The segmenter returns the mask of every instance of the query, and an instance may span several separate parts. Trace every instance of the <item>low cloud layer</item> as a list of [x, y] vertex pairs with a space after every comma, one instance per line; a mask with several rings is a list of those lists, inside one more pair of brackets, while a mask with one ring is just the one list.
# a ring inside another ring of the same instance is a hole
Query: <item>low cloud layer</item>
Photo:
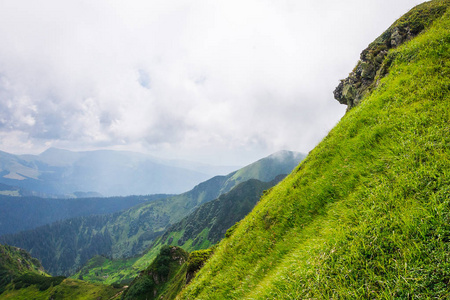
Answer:
[[134, 150], [166, 156], [235, 164], [246, 163], [280, 149], [308, 152], [337, 123], [346, 108], [333, 100], [332, 90], [354, 67], [362, 50], [394, 21], [420, 1], [404, 0], [347, 0], [343, 1], [283, 0], [213, 1], [201, 0], [185, 1], [141, 0], [121, 1], [28, 1], [2, 0], [0, 12], [0, 118], [0, 150], [18, 153], [37, 153], [51, 146], [77, 150], [105, 148]]

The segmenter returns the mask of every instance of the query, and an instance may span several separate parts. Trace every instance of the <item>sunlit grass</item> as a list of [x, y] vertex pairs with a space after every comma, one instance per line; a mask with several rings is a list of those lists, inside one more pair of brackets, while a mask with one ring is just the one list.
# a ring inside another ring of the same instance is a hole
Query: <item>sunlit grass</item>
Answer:
[[382, 299], [402, 298], [406, 299], [449, 298], [450, 264], [450, 42], [450, 18], [447, 12], [443, 18], [435, 22], [429, 30], [389, 54], [392, 64], [388, 74], [374, 91], [365, 98], [360, 105], [352, 109], [329, 134], [287, 178], [262, 199], [249, 216], [243, 220], [230, 237], [222, 241], [209, 261], [190, 285], [180, 294], [181, 299]]

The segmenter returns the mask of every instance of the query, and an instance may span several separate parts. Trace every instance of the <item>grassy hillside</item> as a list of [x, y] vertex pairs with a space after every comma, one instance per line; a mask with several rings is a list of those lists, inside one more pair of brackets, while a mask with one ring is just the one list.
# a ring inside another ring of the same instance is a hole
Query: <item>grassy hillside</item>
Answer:
[[13, 299], [18, 300], [22, 299], [26, 300], [33, 299], [46, 299], [110, 299], [123, 290], [117, 289], [110, 286], [87, 283], [77, 280], [67, 279], [63, 277], [51, 277], [45, 273], [40, 262], [24, 250], [6, 245], [0, 245], [0, 299]]
[[[179, 299], [399, 299], [450, 299], [450, 145], [450, 15], [448, 11], [417, 37], [397, 48], [390, 50], [386, 57], [389, 67], [383, 79], [361, 99], [360, 104], [351, 109], [331, 132], [287, 178], [268, 193], [227, 239], [221, 242], [208, 262], [199, 272], [190, 285], [179, 295]], [[419, 7], [424, 13], [438, 6], [449, 7], [449, 1], [432, 1]]]
[[[216, 176], [196, 186], [191, 191], [164, 199], [160, 199], [138, 205], [122, 212], [109, 215], [82, 217], [58, 222], [31, 230], [11, 235], [0, 236], [0, 242], [24, 248], [41, 261], [47, 271], [54, 275], [69, 275], [74, 273], [90, 259], [96, 255], [103, 255], [115, 259], [132, 257], [143, 253], [170, 225], [179, 221], [202, 204], [210, 201], [229, 191], [238, 184], [253, 178], [258, 179], [262, 177], [272, 179], [281, 174], [289, 173], [299, 162], [304, 156], [299, 154], [287, 151], [283, 151], [260, 160], [226, 176]], [[267, 165], [272, 165], [270, 169], [263, 169]]]
[[11, 281], [20, 276], [26, 273], [45, 274], [42, 266], [40, 262], [36, 259], [32, 257], [25, 251], [21, 249], [7, 245], [0, 245], [0, 295], [5, 288]]

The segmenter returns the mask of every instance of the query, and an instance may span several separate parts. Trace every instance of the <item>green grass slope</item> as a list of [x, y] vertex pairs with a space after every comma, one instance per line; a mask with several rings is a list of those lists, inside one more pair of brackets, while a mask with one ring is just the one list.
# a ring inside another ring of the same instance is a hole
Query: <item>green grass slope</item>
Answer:
[[82, 281], [69, 279], [62, 277], [51, 277], [45, 273], [41, 264], [37, 259], [32, 257], [29, 253], [22, 249], [6, 245], [0, 245], [0, 299], [13, 299], [17, 300], [24, 299], [28, 300], [31, 299], [51, 299], [55, 300], [60, 299], [110, 299], [122, 291], [110, 286], [88, 283]]
[[8, 245], [4, 245], [0, 244], [0, 295], [4, 289], [11, 281], [20, 276], [27, 273], [41, 274], [45, 275], [44, 269], [41, 264], [37, 259], [32, 257], [29, 253], [24, 250], [14, 247]]
[[[361, 101], [359, 105], [350, 110], [329, 134], [287, 178], [268, 193], [227, 239], [221, 242], [208, 262], [177, 298], [185, 299], [405, 299], [450, 298], [450, 23], [450, 16], [447, 12], [416, 38], [389, 52], [390, 67], [386, 76]], [[426, 5], [448, 5], [448, 1], [432, 1]]]

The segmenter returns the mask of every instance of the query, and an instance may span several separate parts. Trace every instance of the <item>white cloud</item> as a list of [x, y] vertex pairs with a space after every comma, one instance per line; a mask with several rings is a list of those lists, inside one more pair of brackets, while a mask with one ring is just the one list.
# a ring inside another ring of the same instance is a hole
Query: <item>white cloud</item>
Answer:
[[152, 152], [156, 154], [230, 163], [244, 163], [283, 148], [308, 152], [343, 115], [345, 108], [332, 99], [332, 91], [341, 78], [345, 77], [356, 63], [359, 53], [395, 20], [420, 1], [407, 0], [391, 1], [348, 0], [344, 1], [283, 0], [209, 1], [139, 1], [24, 1], [2, 0], [0, 14], [3, 25], [0, 29], [0, 116], [1, 150], [15, 152], [19, 151], [38, 152], [51, 145], [75, 149], [91, 149], [99, 147], [130, 149]]

